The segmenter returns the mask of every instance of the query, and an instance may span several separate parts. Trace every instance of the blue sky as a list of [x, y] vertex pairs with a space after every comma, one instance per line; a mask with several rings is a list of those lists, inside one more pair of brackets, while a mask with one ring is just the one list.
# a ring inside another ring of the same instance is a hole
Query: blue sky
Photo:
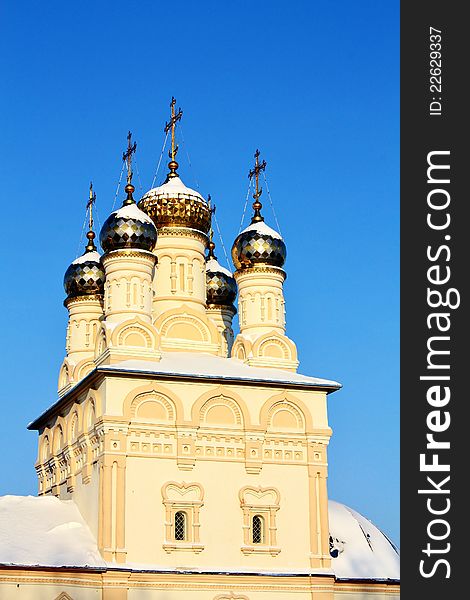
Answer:
[[[89, 181], [94, 181], [100, 223], [112, 209], [128, 128], [138, 142], [136, 192], [150, 188], [161, 147], [172, 94], [184, 110], [179, 170], [185, 183], [213, 197], [227, 252], [238, 232], [254, 150], [259, 147], [268, 164], [267, 175], [272, 199], [288, 249], [286, 293], [288, 334], [298, 345], [302, 373], [340, 380], [345, 388], [329, 398], [329, 417], [334, 433], [329, 450], [329, 496], [361, 511], [397, 542], [399, 538], [399, 105], [399, 7], [396, 1], [188, 2], [31, 2], [5, 0], [0, 8], [3, 91], [0, 101], [4, 256], [0, 281], [3, 305], [1, 385], [3, 416], [0, 425], [0, 493], [35, 494], [36, 433], [26, 431], [25, 425], [55, 401], [58, 369], [63, 357], [67, 313], [63, 305], [62, 275], [85, 241], [80, 240]], [[275, 225], [265, 192], [265, 221]], [[224, 257], [218, 242], [219, 260]]]

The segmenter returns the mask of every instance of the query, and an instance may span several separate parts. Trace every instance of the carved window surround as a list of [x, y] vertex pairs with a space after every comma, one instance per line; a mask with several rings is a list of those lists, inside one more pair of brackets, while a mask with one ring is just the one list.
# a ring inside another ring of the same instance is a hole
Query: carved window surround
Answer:
[[[276, 514], [280, 507], [280, 496], [279, 491], [275, 488], [267, 488], [246, 486], [239, 491], [240, 506], [243, 512], [243, 539], [244, 543], [241, 547], [241, 551], [246, 555], [255, 554], [271, 554], [273, 557], [280, 553], [281, 549], [277, 544], [277, 533]], [[253, 543], [253, 518], [257, 516], [261, 517], [263, 525], [262, 539], [261, 543]]]
[[[200, 541], [200, 509], [203, 505], [204, 492], [202, 486], [196, 483], [187, 483], [168, 482], [162, 488], [162, 493], [163, 503], [165, 507], [165, 541], [162, 548], [168, 553], [175, 551], [187, 551], [197, 553], [201, 552], [205, 547]], [[176, 539], [175, 530], [175, 516], [177, 512], [183, 512], [185, 515], [185, 540], [180, 540]]]

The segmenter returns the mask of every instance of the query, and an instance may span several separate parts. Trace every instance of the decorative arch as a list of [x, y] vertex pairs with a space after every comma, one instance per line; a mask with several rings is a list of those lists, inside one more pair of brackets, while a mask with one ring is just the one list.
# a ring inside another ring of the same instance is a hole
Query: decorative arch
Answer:
[[301, 433], [312, 431], [314, 429], [310, 411], [303, 401], [289, 393], [286, 392], [272, 397], [265, 402], [260, 411], [260, 423], [265, 431], [269, 429], [284, 430], [291, 431], [295, 430]]
[[104, 324], [102, 324], [98, 332], [96, 337], [95, 344], [94, 358], [97, 359], [106, 349], [108, 345], [107, 342], [105, 328]]
[[55, 457], [64, 447], [66, 442], [66, 425], [65, 421], [63, 417], [59, 417], [53, 429], [52, 442], [52, 453]]
[[101, 409], [101, 398], [96, 390], [89, 390], [87, 394], [86, 398], [83, 404], [83, 408], [81, 424], [81, 431], [88, 431], [93, 428], [96, 422], [97, 417], [102, 414]]
[[82, 409], [79, 404], [75, 403], [70, 410], [69, 415], [67, 426], [67, 439], [69, 444], [72, 444], [74, 440], [78, 437], [82, 429]]
[[167, 338], [188, 339], [197, 342], [210, 342], [210, 333], [206, 324], [199, 318], [193, 315], [183, 314], [175, 314], [162, 321], [160, 330], [162, 336]]
[[111, 338], [112, 345], [118, 347], [120, 346], [145, 348], [146, 349], [156, 350], [159, 345], [159, 337], [155, 328], [150, 324], [137, 317], [119, 324], [112, 333]]
[[219, 333], [217, 327], [205, 314], [197, 312], [187, 305], [183, 305], [181, 308], [168, 310], [158, 317], [155, 321], [155, 326], [161, 336], [163, 344], [170, 348], [186, 348], [190, 344], [191, 348], [205, 350], [207, 351], [207, 347], [212, 345], [215, 352], [219, 346]]
[[259, 337], [253, 344], [252, 352], [254, 357], [278, 360], [283, 361], [297, 361], [297, 352], [295, 344], [288, 338], [273, 331]]
[[204, 498], [204, 489], [200, 484], [195, 482], [187, 483], [185, 482], [179, 483], [175, 481], [171, 481], [164, 484], [161, 489], [163, 502], [167, 501], [168, 502], [203, 502]]
[[176, 395], [160, 385], [148, 385], [148, 384], [135, 389], [129, 393], [124, 400], [123, 405], [123, 416], [130, 421], [136, 419], [159, 419], [160, 414], [166, 422], [173, 422], [177, 424], [183, 421], [184, 415], [183, 406], [181, 401]]
[[61, 592], [55, 599], [56, 600], [73, 600], [73, 599], [70, 595], [65, 592]]
[[46, 428], [43, 433], [41, 441], [39, 447], [39, 462], [45, 463], [51, 456], [52, 442], [52, 436], [50, 428]]
[[153, 391], [140, 394], [135, 397], [130, 406], [131, 420], [140, 419], [147, 419], [168, 422], [176, 422], [176, 410], [174, 404], [165, 396], [153, 390]]
[[88, 359], [83, 359], [82, 361], [78, 362], [73, 371], [73, 380], [77, 382], [84, 378], [87, 375], [95, 368], [95, 364], [94, 360]]
[[239, 492], [239, 499], [242, 507], [246, 506], [255, 507], [253, 508], [268, 506], [279, 508], [280, 504], [280, 494], [278, 489], [273, 487], [249, 486], [244, 486]]
[[65, 359], [62, 364], [59, 371], [58, 386], [58, 390], [60, 390], [70, 383], [71, 379], [71, 369], [68, 363], [67, 359]]
[[216, 390], [212, 390], [204, 394], [197, 399], [193, 405], [192, 412], [192, 422], [194, 426], [212, 426], [234, 428], [240, 428], [249, 426], [251, 420], [249, 416], [248, 408], [242, 398], [231, 390], [228, 390], [220, 385]]

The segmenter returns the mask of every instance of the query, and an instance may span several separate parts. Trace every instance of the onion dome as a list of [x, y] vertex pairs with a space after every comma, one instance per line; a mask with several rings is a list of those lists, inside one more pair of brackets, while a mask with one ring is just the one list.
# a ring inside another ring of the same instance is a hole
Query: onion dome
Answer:
[[103, 294], [104, 290], [105, 273], [101, 264], [101, 257], [97, 250], [93, 240], [95, 236], [94, 232], [90, 229], [87, 234], [88, 242], [83, 255], [74, 260], [67, 270], [64, 276], [64, 288], [68, 298], [72, 298], [80, 296]]
[[207, 305], [222, 305], [227, 306], [233, 304], [237, 291], [236, 284], [231, 272], [220, 265], [214, 253], [215, 245], [211, 240], [208, 245], [209, 251], [206, 261], [206, 283]]
[[253, 195], [254, 201], [253, 206], [254, 214], [251, 220], [251, 224], [238, 235], [232, 247], [232, 259], [237, 270], [263, 264], [281, 268], [284, 264], [286, 257], [286, 246], [280, 234], [265, 224], [264, 218], [261, 214], [262, 203], [258, 200], [263, 190], [259, 187], [258, 177], [260, 172], [264, 170], [266, 166], [266, 162], [258, 163], [259, 151], [257, 150], [255, 154], [256, 161], [254, 169], [250, 170], [249, 175], [250, 179], [255, 175], [256, 183], [256, 190]]
[[139, 209], [132, 196], [135, 188], [132, 184], [128, 183], [125, 189], [127, 196], [121, 208], [111, 213], [103, 225], [100, 234], [100, 242], [102, 247], [105, 252], [109, 252], [120, 249], [138, 249], [152, 251], [156, 245], [157, 237], [157, 232], [152, 220], [149, 216]]
[[170, 171], [164, 184], [148, 191], [139, 202], [138, 206], [150, 216], [157, 228], [166, 227], [182, 227], [194, 229], [206, 234], [210, 227], [210, 209], [206, 200], [196, 191], [186, 186], [176, 172], [178, 165], [175, 160], [169, 162]]
[[237, 269], [241, 269], [261, 264], [269, 265], [279, 267], [283, 267], [286, 257], [286, 247], [281, 235], [265, 224], [264, 220], [260, 221], [253, 221], [253, 219], [251, 224], [239, 234], [234, 243], [232, 249], [232, 259], [234, 264]]

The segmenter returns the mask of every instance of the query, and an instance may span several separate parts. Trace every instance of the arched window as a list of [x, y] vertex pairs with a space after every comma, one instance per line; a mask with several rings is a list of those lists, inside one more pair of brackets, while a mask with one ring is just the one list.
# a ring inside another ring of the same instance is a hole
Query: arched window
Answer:
[[174, 523], [175, 532], [174, 530], [175, 540], [180, 541], [184, 541], [186, 538], [186, 514], [181, 511], [175, 512]]
[[252, 544], [262, 544], [264, 535], [264, 522], [263, 518], [259, 515], [255, 515], [252, 520]]

